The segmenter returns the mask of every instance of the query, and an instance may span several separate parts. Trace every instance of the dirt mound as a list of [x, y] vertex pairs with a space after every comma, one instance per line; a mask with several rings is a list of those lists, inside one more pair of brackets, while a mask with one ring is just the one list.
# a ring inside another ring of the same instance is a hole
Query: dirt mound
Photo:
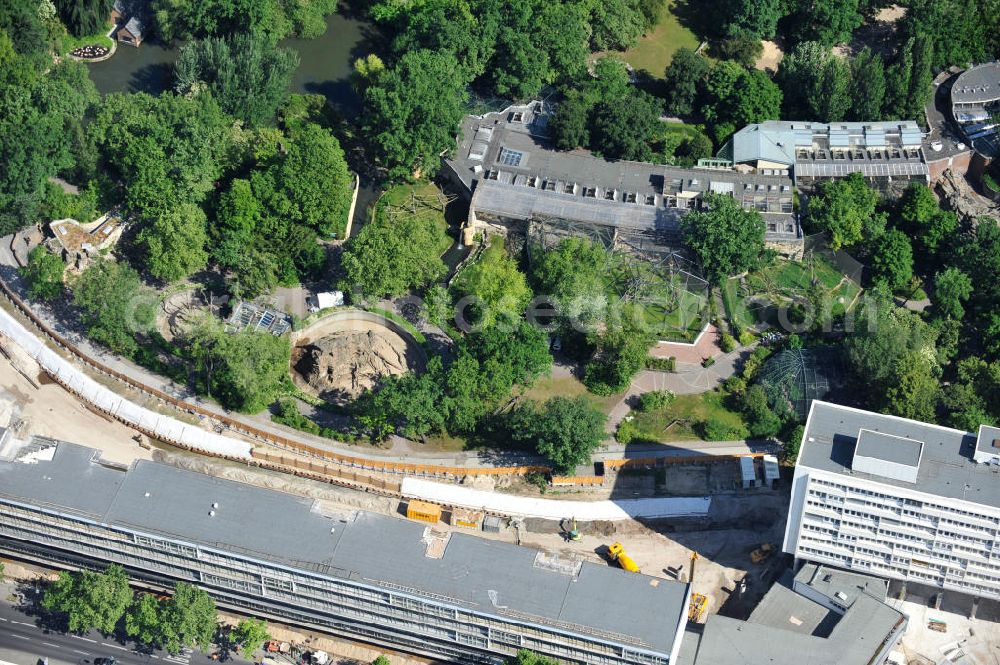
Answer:
[[296, 347], [292, 359], [294, 370], [315, 394], [325, 399], [343, 401], [355, 399], [364, 391], [375, 386], [382, 377], [400, 375], [412, 370], [421, 369], [419, 359], [401, 337], [388, 329], [370, 329], [364, 330], [351, 329], [333, 332], [315, 341]]

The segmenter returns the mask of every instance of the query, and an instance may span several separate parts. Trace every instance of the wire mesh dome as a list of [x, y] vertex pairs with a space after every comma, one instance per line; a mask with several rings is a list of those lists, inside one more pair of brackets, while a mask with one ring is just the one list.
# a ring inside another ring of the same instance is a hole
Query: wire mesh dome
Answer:
[[785, 349], [768, 359], [761, 371], [758, 382], [766, 391], [771, 405], [777, 412], [794, 411], [799, 420], [805, 420], [813, 399], [824, 399], [840, 385], [843, 374], [842, 369], [842, 357], [835, 347], [819, 347], [799, 349]]

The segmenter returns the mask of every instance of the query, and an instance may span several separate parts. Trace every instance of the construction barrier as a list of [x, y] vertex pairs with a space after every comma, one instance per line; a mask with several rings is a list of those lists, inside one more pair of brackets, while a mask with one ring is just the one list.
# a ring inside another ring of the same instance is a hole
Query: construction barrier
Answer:
[[[48, 326], [10, 287], [5, 280], [0, 279], [0, 292], [39, 330], [56, 344], [96, 371], [122, 382], [181, 411], [213, 419], [233, 431], [265, 442], [273, 446], [349, 467], [375, 472], [459, 478], [468, 475], [502, 476], [509, 475], [524, 475], [531, 472], [548, 473], [550, 468], [543, 466], [487, 467], [471, 468], [405, 463], [377, 460], [346, 455], [309, 445], [250, 425], [242, 421], [182, 400], [134, 379], [105, 365], [79, 350], [74, 344]], [[99, 403], [94, 405], [103, 412], [148, 434], [150, 430], [148, 424], [132, 422], [104, 409]], [[89, 401], [88, 397], [75, 390], [73, 385], [53, 376], [55, 380], [75, 394]], [[31, 336], [36, 341], [28, 346], [44, 348], [63, 363], [67, 362], [46, 347], [38, 339]], [[160, 435], [149, 435], [173, 444], [178, 441], [168, 432]], [[24, 327], [5, 312], [11, 322], [30, 336]], [[230, 438], [214, 435], [226, 441], [236, 441]], [[83, 379], [93, 381], [75, 370]], [[241, 457], [249, 457], [249, 445], [247, 451]], [[188, 442], [182, 442], [182, 447], [189, 447]], [[142, 408], [128, 402], [134, 409]], [[123, 403], [128, 401], [118, 397]]]
[[551, 484], [556, 487], [567, 486], [601, 486], [604, 484], [605, 476], [552, 476], [551, 480]]

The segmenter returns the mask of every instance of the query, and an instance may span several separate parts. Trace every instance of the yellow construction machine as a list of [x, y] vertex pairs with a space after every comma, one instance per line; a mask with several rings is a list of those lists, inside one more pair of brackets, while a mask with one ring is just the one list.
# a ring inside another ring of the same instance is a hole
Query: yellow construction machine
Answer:
[[633, 559], [626, 554], [623, 547], [620, 542], [616, 542], [608, 548], [608, 553], [611, 558], [618, 563], [621, 568], [629, 572], [637, 573], [641, 572], [640, 569]]

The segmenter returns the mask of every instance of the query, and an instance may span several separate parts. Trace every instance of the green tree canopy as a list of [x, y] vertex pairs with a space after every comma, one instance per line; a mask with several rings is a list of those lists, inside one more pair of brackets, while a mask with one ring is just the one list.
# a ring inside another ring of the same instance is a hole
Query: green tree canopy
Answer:
[[342, 257], [342, 265], [346, 273], [345, 291], [359, 286], [365, 296], [375, 298], [399, 296], [411, 289], [420, 288], [445, 277], [447, 269], [441, 257], [443, 250], [449, 243], [444, 229], [426, 217], [406, 215], [390, 220], [383, 211], [376, 211], [373, 221], [367, 224], [347, 242]]
[[252, 618], [248, 619], [241, 619], [237, 625], [232, 631], [231, 636], [234, 641], [240, 645], [240, 652], [243, 657], [247, 659], [252, 659], [254, 650], [255, 652], [264, 642], [270, 639], [268, 631], [267, 623], [261, 620]]
[[966, 274], [956, 267], [952, 266], [934, 275], [933, 292], [933, 303], [935, 310], [940, 316], [957, 320], [961, 320], [965, 313], [963, 304], [971, 296], [973, 289], [971, 280]]
[[142, 285], [137, 272], [127, 264], [105, 260], [100, 260], [88, 267], [71, 285], [74, 302], [81, 310], [83, 322], [91, 339], [105, 345], [113, 351], [131, 357], [138, 351], [137, 333], [145, 333], [153, 329], [158, 302], [151, 290]]
[[205, 373], [207, 386], [211, 395], [220, 401], [225, 407], [245, 413], [258, 413], [276, 400], [286, 384], [290, 357], [290, 346], [287, 337], [278, 337], [269, 333], [248, 331], [228, 334], [215, 321], [206, 321], [189, 335], [190, 352], [195, 365]]
[[152, 275], [168, 282], [178, 281], [187, 277], [207, 264], [208, 254], [206, 249], [207, 237], [207, 222], [205, 214], [198, 206], [190, 203], [182, 203], [176, 207], [159, 215], [140, 231], [138, 239], [146, 251], [147, 267]]
[[152, 646], [162, 646], [162, 604], [153, 594], [141, 593], [135, 596], [124, 618], [125, 633], [141, 644]]
[[611, 159], [622, 159], [643, 161], [651, 159], [652, 153], [649, 144], [660, 124], [659, 119], [662, 113], [662, 105], [658, 99], [642, 91], [633, 91], [626, 99], [599, 103], [595, 108], [591, 123], [591, 147]]
[[791, 22], [797, 41], [816, 41], [828, 47], [848, 41], [855, 28], [861, 25], [863, 18], [860, 12], [859, 0], [812, 0], [798, 4], [798, 11], [793, 15]]
[[819, 184], [817, 193], [808, 200], [808, 219], [813, 226], [820, 230], [829, 232], [831, 237], [830, 244], [833, 249], [852, 246], [861, 241], [866, 235], [870, 237], [877, 234], [870, 233], [871, 228], [879, 226], [879, 218], [876, 212], [878, 193], [868, 186], [862, 174], [855, 172], [846, 177], [824, 181]]
[[32, 298], [45, 301], [51, 301], [59, 297], [63, 292], [63, 277], [65, 269], [65, 265], [61, 258], [47, 250], [44, 245], [38, 245], [29, 253], [27, 265], [17, 270], [28, 286], [28, 293]]
[[453, 148], [458, 125], [465, 112], [465, 104], [468, 97], [466, 81], [454, 55], [447, 51], [417, 50], [404, 54], [395, 66], [387, 70], [365, 92], [364, 131], [373, 144], [377, 156], [393, 177], [409, 177], [416, 171], [426, 175], [433, 174], [439, 166], [439, 153]]
[[869, 304], [853, 335], [848, 336], [846, 341], [849, 363], [855, 378], [855, 389], [874, 407], [884, 412], [925, 421], [932, 421], [939, 390], [937, 380], [940, 375], [935, 346], [937, 331], [911, 312], [895, 306], [887, 297]]
[[561, 316], [589, 325], [603, 316], [608, 305], [606, 290], [608, 253], [602, 246], [588, 239], [579, 237], [568, 237], [561, 240], [555, 248], [536, 252], [537, 258], [533, 261], [531, 275], [538, 294], [553, 297]]
[[890, 229], [875, 240], [875, 247], [871, 259], [871, 266], [875, 279], [884, 280], [890, 289], [899, 290], [908, 285], [913, 276], [913, 255], [910, 241], [906, 234], [896, 229]]
[[541, 408], [530, 400], [512, 413], [508, 419], [508, 426], [511, 436], [514, 440], [534, 445], [538, 453], [545, 455], [558, 473], [572, 474], [577, 466], [589, 462], [592, 454], [600, 445], [605, 436], [604, 429], [605, 415], [594, 408], [584, 396], [578, 396], [573, 398], [559, 396], [548, 399]]
[[213, 254], [220, 265], [232, 271], [230, 290], [242, 297], [254, 297], [279, 283], [292, 284], [305, 277], [317, 275], [326, 261], [326, 252], [318, 241], [341, 236], [345, 230], [353, 185], [340, 144], [328, 129], [307, 121], [292, 122], [281, 139], [283, 150], [263, 153], [247, 179], [236, 178], [220, 197], [213, 234], [217, 239]]
[[557, 148], [568, 149], [587, 147], [603, 153], [606, 157], [631, 159], [648, 158], [651, 153], [648, 145], [659, 127], [660, 103], [645, 92], [640, 91], [630, 84], [629, 72], [624, 62], [613, 56], [597, 59], [594, 66], [594, 76], [583, 83], [564, 90], [564, 100], [557, 106], [549, 125], [552, 138]]
[[776, 78], [784, 94], [783, 117], [798, 120], [816, 120], [824, 122], [842, 121], [853, 101], [850, 97], [851, 75], [849, 65], [841, 58], [833, 55], [828, 47], [818, 42], [802, 42], [781, 61]]
[[453, 285], [458, 294], [475, 298], [474, 307], [463, 310], [466, 316], [474, 318], [470, 323], [478, 323], [488, 328], [499, 321], [519, 321], [524, 315], [525, 309], [532, 294], [525, 275], [520, 271], [516, 261], [508, 256], [504, 248], [502, 238], [494, 238], [489, 248], [481, 256], [479, 260], [467, 266], [456, 276]]
[[756, 70], [751, 71], [734, 62], [721, 60], [713, 66], [706, 80], [701, 111], [705, 119], [714, 126], [715, 139], [721, 143], [736, 130], [746, 125], [780, 118], [783, 91], [764, 72]]
[[726, 34], [732, 37], [747, 35], [757, 39], [770, 39], [774, 37], [779, 19], [783, 16], [783, 3], [778, 0], [729, 0], [720, 3], [717, 14]]
[[113, 94], [106, 97], [89, 129], [89, 133], [103, 156], [106, 168], [120, 179], [125, 187], [127, 205], [142, 218], [154, 218], [183, 203], [200, 203], [214, 187], [224, 168], [232, 142], [231, 120], [219, 108], [211, 94], [199, 94], [189, 98], [167, 93], [157, 97], [141, 93], [129, 94]]
[[128, 582], [128, 578], [121, 566], [112, 563], [101, 573], [85, 570], [72, 573], [64, 571], [45, 591], [42, 600], [42, 606], [47, 610], [66, 615], [70, 632], [83, 633], [96, 629], [105, 634], [112, 634], [132, 600], [133, 594]]
[[513, 386], [530, 384], [551, 366], [547, 334], [522, 320], [515, 326], [493, 326], [461, 338], [456, 345], [454, 361], [446, 370], [439, 356], [431, 358], [424, 374], [411, 373], [397, 377], [386, 377], [378, 390], [363, 395], [356, 407], [360, 422], [378, 439], [395, 430], [410, 438], [445, 432], [466, 433], [473, 431], [484, 417], [492, 414], [509, 396]]
[[158, 35], [166, 41], [190, 41], [197, 38], [247, 33], [265, 37], [271, 44], [292, 33], [305, 38], [319, 37], [326, 29], [324, 16], [336, 11], [336, 0], [151, 0], [150, 5]]
[[881, 55], [865, 46], [850, 62], [849, 115], [852, 120], [866, 122], [883, 119], [887, 88], [885, 63]]
[[667, 95], [666, 109], [669, 114], [677, 116], [687, 116], [691, 114], [701, 85], [709, 70], [709, 65], [706, 59], [691, 49], [682, 47], [673, 54], [670, 64], [666, 69], [664, 78]]
[[[83, 119], [88, 110], [99, 98], [83, 64], [67, 60], [54, 65], [46, 63], [47, 72], [43, 74], [32, 57], [18, 53], [14, 47], [20, 42], [12, 42], [4, 31], [0, 29], [0, 165], [0, 233], [7, 234], [37, 220], [48, 178], [72, 169], [75, 165], [73, 150], [75, 137], [83, 134]], [[5, 18], [20, 26], [23, 17], [20, 12], [10, 7], [0, 6], [0, 26]]]
[[600, 395], [608, 395], [620, 393], [626, 390], [637, 373], [643, 368], [650, 344], [650, 340], [640, 333], [632, 330], [617, 328], [609, 331], [594, 340], [594, 354], [586, 366], [583, 382], [591, 392]]
[[218, 624], [215, 603], [204, 590], [184, 582], [178, 582], [170, 599], [164, 602], [161, 612], [162, 646], [171, 653], [178, 653], [185, 647], [197, 647], [206, 651], [210, 646]]
[[549, 657], [537, 654], [527, 649], [520, 649], [515, 658], [511, 658], [506, 661], [506, 665], [558, 665], [558, 661]]
[[296, 51], [276, 47], [261, 34], [239, 33], [225, 38], [210, 38], [189, 43], [182, 48], [175, 64], [176, 92], [186, 95], [203, 87], [211, 91], [223, 111], [254, 127], [271, 122], [288, 92], [292, 74], [300, 62]]
[[78, 37], [89, 36], [104, 30], [108, 21], [113, 4], [113, 0], [57, 0], [55, 4], [60, 17], [71, 34]]
[[902, 229], [916, 239], [918, 248], [925, 259], [935, 259], [940, 251], [944, 249], [954, 238], [958, 228], [958, 219], [954, 212], [940, 209], [938, 202], [931, 189], [922, 183], [913, 183], [906, 189], [900, 202], [900, 217]]
[[705, 210], [691, 212], [682, 218], [681, 226], [686, 243], [698, 257], [706, 276], [718, 285], [729, 276], [750, 270], [757, 265], [764, 248], [765, 224], [759, 212], [742, 208], [732, 197], [713, 194], [704, 199]]

